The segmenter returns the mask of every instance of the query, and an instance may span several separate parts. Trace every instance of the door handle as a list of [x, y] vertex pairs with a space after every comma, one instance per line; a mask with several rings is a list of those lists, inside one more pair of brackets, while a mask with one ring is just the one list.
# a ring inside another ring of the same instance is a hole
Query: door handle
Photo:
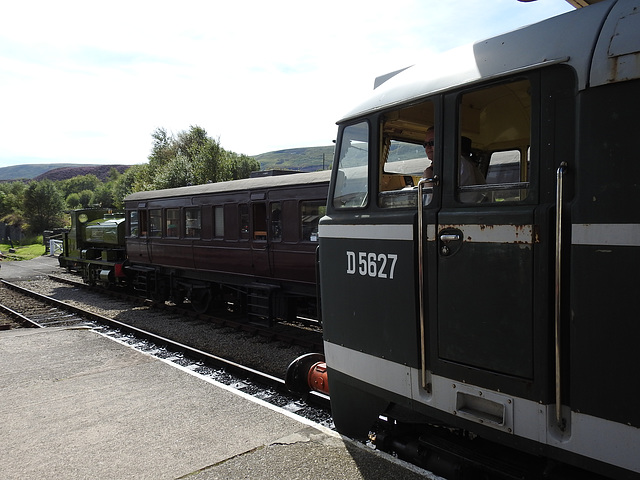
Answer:
[[444, 229], [439, 235], [439, 239], [440, 244], [439, 246], [441, 256], [447, 256], [451, 255], [456, 252], [461, 248], [463, 235], [461, 231], [457, 229], [448, 228], [450, 229]]
[[456, 241], [460, 240], [460, 235], [456, 234], [443, 234], [441, 235], [440, 236], [440, 240], [444, 242], [449, 242]]

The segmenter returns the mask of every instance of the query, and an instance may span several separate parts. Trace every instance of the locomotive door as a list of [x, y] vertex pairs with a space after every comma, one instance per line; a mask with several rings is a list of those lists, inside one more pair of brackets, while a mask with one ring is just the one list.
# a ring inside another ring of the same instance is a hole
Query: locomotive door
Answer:
[[[446, 377], [489, 386], [497, 390], [548, 401], [552, 392], [547, 391], [552, 368], [550, 349], [553, 344], [552, 312], [554, 232], [552, 228], [555, 172], [561, 133], [568, 143], [572, 135], [555, 130], [568, 129], [571, 122], [554, 121], [549, 115], [560, 112], [553, 90], [558, 91], [561, 84], [550, 80], [545, 89], [544, 78], [556, 78], [541, 71], [445, 97], [445, 128], [436, 133], [442, 141], [442, 205], [435, 228], [435, 248], [430, 249], [432, 265], [437, 265], [436, 292], [425, 292], [432, 301], [430, 331], [431, 360], [434, 373]], [[476, 168], [483, 174], [474, 181], [468, 170]], [[570, 115], [571, 109], [566, 104], [563, 115]]]

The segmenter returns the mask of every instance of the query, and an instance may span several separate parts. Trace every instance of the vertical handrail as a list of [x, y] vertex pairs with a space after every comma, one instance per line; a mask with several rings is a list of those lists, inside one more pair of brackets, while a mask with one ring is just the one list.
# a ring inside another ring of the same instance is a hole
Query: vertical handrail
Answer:
[[418, 183], [418, 197], [417, 202], [418, 210], [417, 218], [418, 240], [418, 272], [419, 294], [419, 317], [421, 349], [421, 382], [422, 388], [427, 388], [426, 362], [426, 346], [425, 329], [424, 306], [424, 236], [423, 213], [423, 188], [428, 179], [422, 178]]
[[559, 428], [564, 429], [564, 425], [562, 417], [561, 373], [561, 286], [562, 274], [561, 270], [562, 264], [562, 233], [563, 191], [564, 175], [567, 169], [567, 163], [562, 161], [557, 170], [556, 201], [556, 240], [555, 263], [555, 319], [554, 323], [555, 333], [555, 400], [556, 404], [555, 411], [555, 419]]
[[432, 178], [421, 178], [418, 184], [418, 198], [417, 202], [418, 210], [417, 220], [418, 238], [418, 273], [419, 295], [419, 314], [421, 354], [421, 384], [424, 389], [428, 389], [426, 361], [427, 350], [425, 333], [426, 331], [424, 309], [424, 243], [424, 219], [423, 210], [424, 204], [423, 193], [424, 185], [429, 183], [431, 188], [439, 184], [439, 179], [437, 175]]
[[422, 388], [427, 388], [426, 362], [426, 347], [425, 330], [424, 307], [424, 243], [423, 212], [423, 188], [427, 179], [422, 178], [418, 183], [418, 195], [417, 204], [418, 208], [417, 217], [418, 241], [418, 272], [419, 294], [419, 317], [421, 349], [421, 382]]

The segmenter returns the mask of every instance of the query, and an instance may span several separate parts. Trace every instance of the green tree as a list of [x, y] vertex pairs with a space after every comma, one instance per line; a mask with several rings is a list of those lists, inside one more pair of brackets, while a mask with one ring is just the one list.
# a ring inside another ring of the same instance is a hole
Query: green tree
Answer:
[[114, 186], [115, 182], [113, 181], [105, 184], [100, 185], [94, 193], [94, 203], [99, 205], [102, 207], [110, 208], [115, 206], [114, 190]]
[[193, 166], [194, 180], [195, 184], [202, 184], [210, 182], [218, 182], [227, 179], [227, 173], [225, 167], [226, 152], [221, 146], [218, 140], [209, 138], [205, 141], [191, 149], [192, 154], [190, 158]]
[[246, 155], [239, 155], [231, 152], [229, 161], [230, 179], [236, 179], [247, 178], [250, 176], [251, 172], [260, 170], [260, 165], [258, 161]]
[[79, 199], [81, 204], [83, 208], [87, 208], [93, 205], [94, 201], [94, 192], [91, 190], [83, 190], [77, 195], [79, 195]]
[[148, 172], [150, 169], [147, 164], [137, 164], [132, 166], [128, 169], [115, 181], [113, 186], [114, 204], [115, 208], [122, 209], [124, 206], [124, 198], [131, 193], [145, 190], [150, 188], [144, 188], [145, 181], [140, 178], [148, 179]]
[[152, 134], [152, 147], [147, 164], [132, 166], [114, 182], [112, 189], [115, 207], [122, 208], [125, 197], [131, 193], [153, 189], [169, 188], [223, 181], [248, 177], [252, 171], [261, 169], [259, 162], [245, 155], [240, 155], [223, 149], [219, 140], [209, 137], [205, 129], [193, 124], [188, 130], [180, 132], [175, 136], [163, 128], [157, 128]]
[[112, 167], [109, 171], [108, 176], [108, 183], [114, 182], [118, 179], [121, 174], [120, 173], [116, 168]]
[[0, 210], [1, 220], [6, 223], [15, 226], [21, 227], [24, 223], [23, 213], [24, 195], [27, 187], [23, 182], [17, 181], [16, 182], [4, 183], [0, 183]]
[[152, 151], [148, 158], [150, 167], [154, 170], [163, 166], [176, 156], [178, 152], [178, 146], [174, 138], [163, 128], [157, 128], [152, 134]]
[[205, 129], [201, 127], [191, 125], [188, 131], [184, 131], [179, 133], [175, 141], [177, 148], [177, 153], [184, 155], [191, 162], [196, 155], [206, 146], [211, 143], [212, 139], [209, 138]]
[[62, 196], [51, 180], [44, 180], [37, 182], [31, 182], [26, 189], [24, 196], [24, 217], [28, 225], [28, 230], [34, 234], [40, 234], [45, 230], [62, 225], [62, 214], [64, 207], [64, 202]]
[[82, 206], [79, 194], [77, 193], [72, 193], [67, 196], [66, 200], [66, 204], [68, 208], [72, 209], [76, 209], [81, 207]]
[[102, 183], [94, 174], [89, 174], [87, 175], [81, 175], [59, 182], [61, 192], [65, 198], [72, 193], [79, 193], [85, 190], [95, 191]]
[[161, 168], [160, 168], [155, 177], [154, 182], [154, 188], [157, 189], [173, 188], [192, 185], [194, 181], [192, 167], [187, 158], [182, 155], [178, 155], [177, 157], [171, 160]]
[[16, 182], [4, 183], [0, 183], [0, 190], [2, 193], [2, 201], [0, 205], [0, 213], [2, 216], [21, 211], [24, 197], [24, 193], [27, 187], [23, 182], [17, 181]]

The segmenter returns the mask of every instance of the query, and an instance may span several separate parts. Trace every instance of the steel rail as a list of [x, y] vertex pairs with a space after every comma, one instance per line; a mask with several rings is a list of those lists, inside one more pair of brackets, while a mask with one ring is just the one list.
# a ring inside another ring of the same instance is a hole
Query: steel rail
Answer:
[[[322, 348], [322, 344], [311, 340], [307, 340], [284, 333], [276, 331], [274, 327], [264, 328], [258, 325], [242, 322], [220, 317], [195, 312], [191, 309], [184, 309], [183, 313], [191, 317], [207, 320], [222, 326], [257, 335], [272, 341], [276, 340], [281, 342], [315, 350]], [[57, 282], [63, 283], [81, 288], [86, 288], [95, 292], [97, 291], [103, 294], [114, 295], [143, 303], [149, 302], [158, 308], [171, 308], [140, 297], [131, 295], [127, 293], [108, 290], [104, 288], [94, 287], [81, 282], [51, 274], [48, 278]], [[303, 333], [309, 335], [314, 332], [303, 330]]]
[[0, 310], [6, 314], [19, 321], [28, 328], [44, 328], [44, 326], [38, 323], [5, 305], [0, 304]]

